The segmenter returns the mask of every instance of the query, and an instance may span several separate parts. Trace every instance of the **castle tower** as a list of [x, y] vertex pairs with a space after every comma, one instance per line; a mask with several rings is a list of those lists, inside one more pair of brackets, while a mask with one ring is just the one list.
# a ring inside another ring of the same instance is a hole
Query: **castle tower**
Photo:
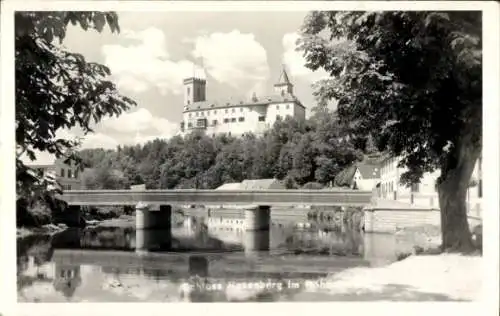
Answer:
[[206, 99], [206, 79], [200, 78], [202, 77], [196, 75], [195, 71], [193, 71], [193, 76], [183, 80], [184, 88], [184, 106], [185, 108], [196, 102], [205, 101]]
[[274, 84], [275, 92], [282, 95], [286, 94], [290, 94], [293, 95], [293, 85], [291, 84], [289, 79], [284, 65], [283, 65], [281, 74], [279, 78], [278, 83]]

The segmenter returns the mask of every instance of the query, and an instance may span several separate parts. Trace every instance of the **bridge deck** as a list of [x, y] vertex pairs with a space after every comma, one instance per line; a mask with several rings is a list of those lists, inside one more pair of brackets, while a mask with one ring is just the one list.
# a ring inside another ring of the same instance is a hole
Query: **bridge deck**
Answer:
[[344, 190], [230, 190], [147, 190], [141, 191], [119, 190], [74, 190], [65, 192], [59, 197], [71, 205], [134, 205], [140, 202], [152, 205], [176, 205], [180, 204], [215, 205], [242, 205], [290, 206], [303, 205], [326, 206], [364, 206], [370, 203], [372, 198], [372, 191]]

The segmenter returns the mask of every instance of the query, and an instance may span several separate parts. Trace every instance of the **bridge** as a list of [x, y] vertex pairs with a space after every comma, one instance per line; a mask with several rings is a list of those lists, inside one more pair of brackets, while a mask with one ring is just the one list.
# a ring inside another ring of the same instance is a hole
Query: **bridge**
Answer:
[[364, 206], [370, 203], [373, 195], [372, 191], [344, 190], [202, 190], [189, 189], [185, 190], [144, 190], [140, 191], [122, 190], [66, 190], [60, 198], [64, 200], [70, 205], [101, 205], [105, 206], [124, 205], [134, 205], [141, 203], [152, 205], [183, 205], [187, 204], [212, 205], [230, 204], [235, 205], [293, 206], [302, 204], [320, 206]]
[[[178, 205], [195, 204], [208, 206], [213, 205], [235, 205], [242, 206], [245, 210], [245, 221], [244, 230], [249, 231], [269, 231], [271, 206], [294, 206], [298, 205], [327, 206], [364, 206], [370, 204], [374, 193], [370, 191], [344, 190], [198, 190], [190, 189], [186, 190], [74, 190], [64, 191], [60, 198], [68, 203], [71, 209], [78, 218], [80, 207], [88, 205], [95, 206], [115, 206], [136, 205], [136, 250], [158, 247], [158, 243], [165, 245], [166, 240], [158, 241], [155, 231], [171, 231], [171, 213], [172, 205]], [[266, 250], [256, 243], [257, 250]], [[159, 206], [159, 210], [151, 209], [153, 205]]]

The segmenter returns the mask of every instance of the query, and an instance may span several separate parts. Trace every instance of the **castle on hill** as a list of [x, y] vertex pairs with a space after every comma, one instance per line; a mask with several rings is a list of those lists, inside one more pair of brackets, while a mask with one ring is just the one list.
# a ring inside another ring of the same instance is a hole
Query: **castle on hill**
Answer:
[[200, 130], [211, 136], [219, 134], [225, 134], [229, 136], [240, 136], [246, 133], [261, 134], [266, 130], [272, 127], [277, 120], [282, 120], [289, 116], [301, 120], [305, 120], [305, 108], [293, 92], [293, 86], [284, 67], [283, 66], [278, 82], [274, 84], [274, 94], [266, 96], [258, 96], [254, 93], [250, 99], [237, 99], [231, 98], [219, 101], [206, 99], [206, 80], [194, 76], [184, 79], [184, 102], [183, 119], [181, 123], [181, 133], [186, 134], [195, 130]]

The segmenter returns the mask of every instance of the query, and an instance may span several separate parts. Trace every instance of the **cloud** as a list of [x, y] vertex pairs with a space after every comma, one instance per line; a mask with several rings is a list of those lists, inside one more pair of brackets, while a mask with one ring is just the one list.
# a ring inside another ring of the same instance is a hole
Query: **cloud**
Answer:
[[167, 139], [176, 135], [179, 130], [179, 125], [166, 119], [153, 116], [146, 108], [140, 108], [133, 112], [125, 113], [116, 118], [104, 118], [100, 124], [100, 127], [112, 131], [120, 133], [126, 140], [125, 143], [143, 143], [156, 138]]
[[209, 75], [219, 82], [227, 84], [246, 92], [255, 87], [261, 82], [265, 81], [269, 76], [269, 68], [267, 60], [267, 53], [263, 46], [256, 40], [254, 34], [250, 33], [241, 33], [238, 29], [228, 33], [222, 33], [218, 32], [207, 35], [201, 35], [192, 40], [195, 47], [192, 53], [194, 57], [202, 59], [205, 69]]
[[301, 77], [308, 81], [313, 82], [323, 78], [328, 77], [328, 75], [323, 69], [319, 69], [314, 72], [305, 66], [306, 61], [302, 55], [302, 52], [296, 50], [297, 46], [296, 43], [300, 36], [299, 34], [295, 33], [288, 33], [283, 36], [282, 41], [284, 50], [283, 57], [283, 61], [287, 67], [287, 69], [292, 76], [297, 77]]
[[[186, 60], [172, 61], [167, 50], [167, 45], [163, 31], [154, 27], [150, 27], [142, 31], [124, 31], [123, 36], [126, 39], [133, 40], [137, 43], [129, 45], [104, 45], [101, 50], [105, 57], [105, 63], [111, 70], [114, 78], [120, 88], [135, 92], [143, 92], [153, 87], [157, 87], [162, 94], [172, 93], [177, 94], [182, 94], [182, 83], [183, 79], [192, 73], [194, 65], [192, 61]], [[204, 72], [198, 69], [197, 76], [204, 76]]]
[[81, 149], [91, 149], [95, 148], [112, 149], [116, 149], [116, 147], [120, 144], [113, 137], [106, 135], [102, 133], [90, 133], [85, 136], [82, 140], [81, 147]]

